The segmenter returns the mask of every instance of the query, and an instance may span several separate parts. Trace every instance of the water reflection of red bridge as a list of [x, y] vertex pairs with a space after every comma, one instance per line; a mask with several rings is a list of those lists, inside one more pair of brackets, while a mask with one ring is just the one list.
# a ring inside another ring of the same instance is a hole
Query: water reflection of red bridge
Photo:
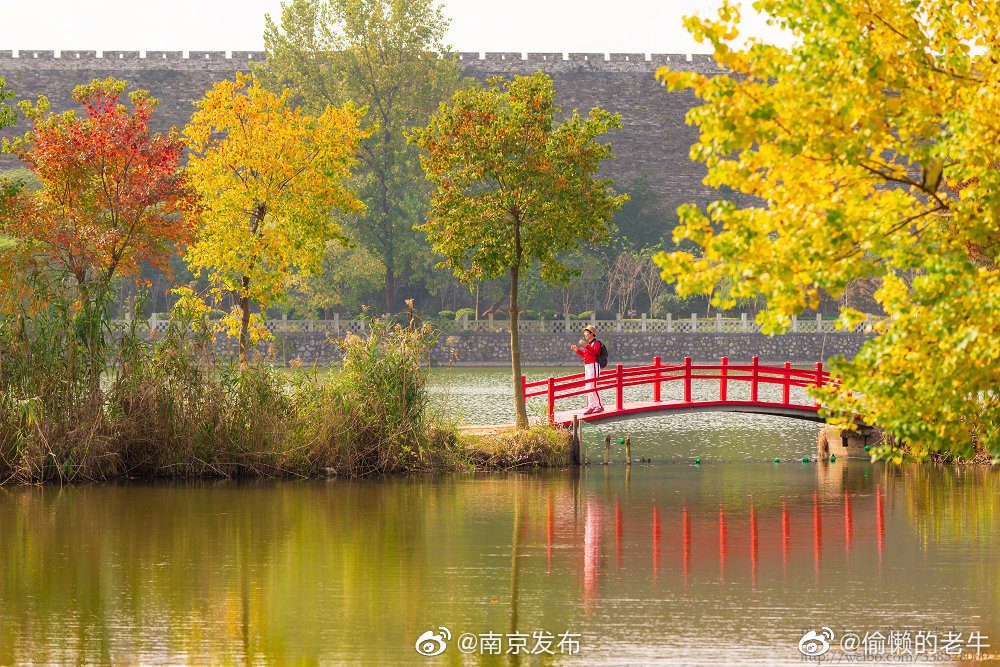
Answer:
[[856, 550], [868, 550], [881, 566], [885, 537], [884, 494], [880, 483], [875, 488], [861, 492], [844, 491], [836, 500], [818, 490], [811, 495], [811, 508], [803, 507], [802, 497], [777, 503], [740, 502], [734, 510], [720, 502], [715, 510], [684, 502], [669, 509], [653, 501], [650, 512], [643, 508], [643, 521], [626, 518], [625, 503], [618, 493], [611, 499], [594, 494], [587, 496], [581, 503], [582, 517], [574, 518], [555, 509], [552, 495], [547, 498], [546, 548], [551, 572], [553, 547], [565, 543], [577, 546], [582, 541], [584, 599], [595, 596], [599, 575], [608, 568], [610, 542], [613, 538], [615, 565], [621, 571], [627, 551], [645, 543], [631, 559], [649, 557], [654, 581], [665, 569], [680, 570], [685, 587], [696, 563], [702, 575], [712, 561], [716, 561], [719, 582], [726, 583], [727, 567], [749, 564], [750, 585], [756, 585], [759, 569], [786, 571], [794, 558], [799, 568], [803, 558], [810, 558], [818, 581], [825, 553], [829, 557], [832, 549], [847, 558]]

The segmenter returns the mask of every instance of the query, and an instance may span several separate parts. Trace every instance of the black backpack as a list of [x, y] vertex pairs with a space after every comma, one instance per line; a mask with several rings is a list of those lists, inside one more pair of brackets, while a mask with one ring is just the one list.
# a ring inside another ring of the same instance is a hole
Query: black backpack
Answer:
[[600, 346], [600, 350], [598, 354], [597, 362], [602, 369], [606, 367], [608, 363], [608, 352], [606, 347], [603, 342], [598, 341]]

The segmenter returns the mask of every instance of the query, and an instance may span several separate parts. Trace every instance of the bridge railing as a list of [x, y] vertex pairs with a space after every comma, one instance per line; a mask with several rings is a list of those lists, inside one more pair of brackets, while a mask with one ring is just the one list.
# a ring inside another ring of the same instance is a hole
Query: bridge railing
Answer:
[[[690, 357], [685, 357], [682, 364], [664, 365], [657, 356], [651, 365], [638, 367], [626, 368], [619, 364], [612, 370], [604, 369], [596, 381], [588, 379], [581, 373], [529, 383], [522, 375], [522, 386], [526, 404], [529, 398], [546, 397], [548, 423], [554, 422], [556, 400], [585, 395], [593, 391], [614, 390], [615, 411], [623, 411], [625, 388], [651, 385], [653, 403], [662, 401], [662, 388], [665, 383], [678, 382], [682, 384], [682, 400], [675, 405], [692, 405], [702, 403], [752, 404], [774, 406], [793, 406], [819, 410], [818, 402], [808, 406], [791, 402], [791, 389], [826, 385], [838, 381], [823, 369], [823, 363], [817, 363], [813, 369], [793, 369], [788, 362], [779, 367], [760, 365], [758, 357], [752, 357], [750, 364], [730, 364], [728, 358], [722, 357], [719, 364], [693, 364]], [[694, 380], [713, 380], [719, 383], [719, 400], [694, 400], [693, 395]], [[761, 385], [778, 385], [782, 391], [781, 402], [760, 400]], [[730, 399], [729, 389], [733, 382], [749, 384], [749, 401]]]

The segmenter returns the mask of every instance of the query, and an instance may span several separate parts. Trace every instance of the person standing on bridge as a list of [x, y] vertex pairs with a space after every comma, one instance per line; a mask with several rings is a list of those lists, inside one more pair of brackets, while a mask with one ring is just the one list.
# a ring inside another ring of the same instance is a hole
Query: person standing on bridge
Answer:
[[583, 358], [585, 366], [585, 378], [593, 381], [587, 385], [593, 389], [587, 393], [587, 407], [584, 414], [603, 412], [603, 406], [597, 388], [597, 380], [600, 370], [599, 359], [601, 344], [597, 339], [597, 329], [592, 325], [586, 325], [583, 330], [586, 342], [582, 340], [578, 342], [585, 347], [581, 349], [576, 345], [571, 346], [574, 351]]

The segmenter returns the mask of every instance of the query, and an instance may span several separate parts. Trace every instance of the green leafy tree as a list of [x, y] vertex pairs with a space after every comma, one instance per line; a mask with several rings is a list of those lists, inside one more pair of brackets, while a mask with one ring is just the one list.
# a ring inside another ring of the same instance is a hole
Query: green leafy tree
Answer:
[[610, 193], [610, 180], [594, 179], [601, 160], [612, 156], [609, 144], [597, 140], [611, 128], [620, 126], [620, 118], [595, 107], [585, 119], [576, 112], [558, 124], [553, 118], [561, 111], [554, 103], [552, 80], [541, 72], [507, 82], [500, 78], [490, 80], [486, 88], [456, 92], [449, 104], [444, 104], [425, 129], [414, 131], [410, 139], [426, 151], [421, 163], [436, 188], [427, 222], [421, 228], [457, 275], [469, 283], [510, 275], [510, 331], [517, 426], [528, 425], [522, 389], [518, 325], [518, 288], [520, 275], [535, 262], [541, 266], [541, 275], [552, 282], [563, 280], [573, 272], [559, 260], [561, 254], [580, 244], [606, 241], [612, 215], [628, 198]]
[[17, 122], [16, 112], [9, 105], [5, 104], [5, 100], [15, 98], [15, 93], [6, 87], [6, 82], [4, 77], [0, 77], [0, 129], [8, 127], [16, 126]]
[[[712, 299], [723, 308], [739, 298], [767, 297], [768, 310], [757, 317], [769, 333], [785, 329], [792, 314], [817, 306], [824, 294], [839, 298], [853, 280], [878, 280], [874, 298], [886, 315], [873, 324], [877, 336], [852, 360], [835, 364], [844, 383], [820, 393], [835, 411], [862, 414], [908, 444], [917, 457], [936, 451], [969, 456], [974, 446], [1000, 454], [1000, 274], [996, 268], [1000, 242], [1000, 154], [995, 112], [1000, 104], [1000, 70], [993, 47], [1000, 42], [1000, 4], [984, 1], [945, 3], [928, 0], [764, 0], [754, 4], [797, 39], [790, 49], [754, 42], [736, 47], [738, 11], [726, 2], [715, 20], [687, 18], [686, 25], [696, 38], [711, 43], [718, 63], [732, 74], [715, 76], [662, 70], [657, 74], [671, 89], [691, 88], [704, 103], [690, 112], [687, 120], [700, 126], [700, 139], [690, 154], [708, 166], [707, 183], [748, 194], [759, 204], [739, 209], [725, 201], [702, 210], [682, 207], [683, 224], [673, 236], [699, 245], [699, 255], [678, 251], [658, 258], [682, 294], [709, 293], [725, 280], [730, 288]], [[839, 324], [852, 327], [863, 320], [862, 313], [845, 308]], [[879, 454], [901, 461], [905, 452], [886, 446]]]
[[676, 214], [672, 211], [660, 208], [660, 201], [644, 175], [640, 175], [626, 189], [630, 199], [615, 216], [614, 220], [617, 231], [614, 245], [633, 248], [637, 250], [662, 245], [665, 238], [669, 239], [673, 228], [677, 223]]
[[406, 142], [405, 132], [415, 125], [424, 125], [432, 112], [460, 86], [461, 72], [452, 58], [446, 57], [443, 39], [448, 23], [435, 0], [293, 0], [283, 6], [280, 26], [268, 18], [264, 37], [267, 54], [266, 72], [260, 72], [273, 84], [290, 87], [306, 108], [315, 110], [352, 102], [369, 110], [361, 125], [371, 133], [359, 144], [355, 191], [367, 207], [367, 216], [345, 224], [346, 233], [376, 256], [384, 266], [385, 312], [395, 311], [398, 285], [410, 264], [421, 262], [410, 255], [429, 252], [426, 243], [417, 243], [413, 227], [423, 221], [418, 217], [426, 208], [428, 189], [420, 171], [417, 149]]
[[384, 273], [381, 263], [361, 246], [345, 246], [339, 242], [328, 242], [321, 268], [309, 274], [294, 273], [285, 280], [285, 292], [288, 304], [303, 316], [326, 315], [331, 311], [360, 312], [373, 296], [378, 298]]
[[[0, 220], [11, 213], [9, 203], [16, 195], [23, 185], [19, 174], [10, 173], [14, 170], [8, 170], [0, 174]], [[14, 97], [16, 93], [6, 88], [6, 80], [0, 76], [0, 129], [16, 126], [17, 120], [16, 113], [5, 101]], [[8, 244], [13, 243], [6, 237], [0, 234], [0, 240]]]

